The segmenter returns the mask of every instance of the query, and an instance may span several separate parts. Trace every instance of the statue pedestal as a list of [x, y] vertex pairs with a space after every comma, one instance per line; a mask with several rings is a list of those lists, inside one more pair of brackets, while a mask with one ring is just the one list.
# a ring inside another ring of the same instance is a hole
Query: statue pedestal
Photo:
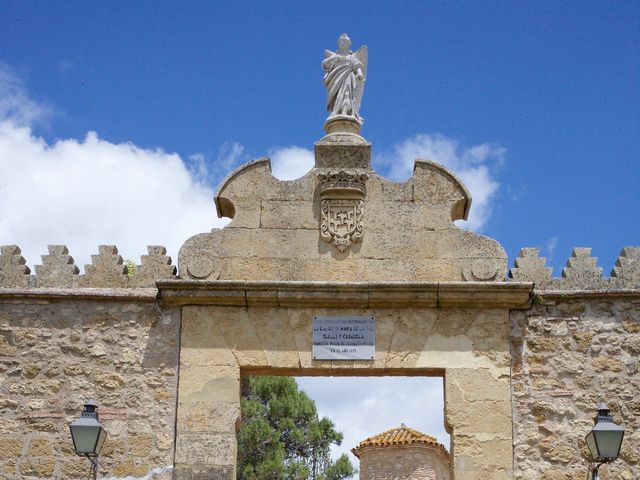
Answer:
[[325, 121], [324, 128], [327, 134], [338, 133], [346, 133], [359, 134], [363, 122], [360, 121], [353, 116], [343, 115], [335, 115], [330, 117]]
[[371, 155], [371, 145], [359, 133], [362, 123], [352, 116], [339, 115], [330, 117], [325, 123], [324, 128], [328, 134], [314, 144], [315, 160], [315, 168], [343, 169], [350, 168], [371, 169], [370, 159]]

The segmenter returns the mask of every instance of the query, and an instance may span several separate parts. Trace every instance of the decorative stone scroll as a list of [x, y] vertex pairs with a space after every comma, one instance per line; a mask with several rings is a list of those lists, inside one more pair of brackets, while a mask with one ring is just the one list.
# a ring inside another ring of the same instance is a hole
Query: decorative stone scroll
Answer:
[[499, 280], [499, 275], [503, 273], [500, 265], [492, 259], [485, 259], [480, 258], [471, 260], [463, 264], [462, 269], [462, 276], [467, 281], [482, 282]]
[[364, 228], [363, 224], [364, 200], [366, 196], [366, 181], [369, 176], [365, 173], [340, 170], [319, 173], [321, 202], [321, 214], [320, 235], [323, 240], [334, 245], [339, 252], [344, 252], [354, 243], [360, 241], [363, 235]]

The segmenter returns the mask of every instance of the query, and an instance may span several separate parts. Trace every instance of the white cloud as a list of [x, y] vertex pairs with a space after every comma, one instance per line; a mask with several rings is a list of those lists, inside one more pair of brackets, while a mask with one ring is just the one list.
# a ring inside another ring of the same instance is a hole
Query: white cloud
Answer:
[[314, 154], [311, 150], [294, 146], [276, 149], [269, 152], [272, 163], [272, 170], [275, 177], [281, 180], [292, 180], [301, 177], [309, 171], [315, 164]]
[[[90, 255], [97, 253], [99, 244], [115, 244], [124, 258], [137, 262], [149, 243], [165, 245], [175, 262], [180, 245], [193, 234], [204, 232], [228, 222], [217, 218], [213, 201], [213, 190], [207, 182], [208, 173], [197, 157], [188, 165], [176, 154], [157, 149], [144, 149], [130, 143], [115, 144], [100, 138], [95, 132], [89, 132], [83, 140], [69, 139], [56, 141], [50, 144], [33, 134], [32, 125], [46, 118], [51, 112], [50, 108], [30, 98], [21, 82], [6, 65], [0, 63], [0, 172], [0, 244], [18, 244], [31, 267], [41, 263], [40, 256], [47, 253], [47, 244], [66, 244], [80, 269], [90, 262]], [[240, 144], [230, 143], [221, 148], [219, 158], [232, 165], [244, 151]]]
[[545, 244], [544, 249], [546, 252], [547, 261], [550, 263], [552, 262], [556, 247], [557, 247], [558, 242], [559, 238], [556, 236], [549, 238]]
[[10, 120], [14, 123], [21, 126], [33, 124], [35, 122], [42, 121], [51, 115], [52, 109], [46, 104], [37, 102], [29, 98], [23, 84], [13, 71], [9, 66], [0, 61], [0, 121]]
[[[189, 170], [195, 178], [202, 183], [207, 183], [211, 185], [215, 185], [221, 181], [228, 173], [250, 159], [246, 153], [244, 146], [237, 142], [224, 142], [218, 149], [218, 153], [214, 156], [201, 153], [196, 153], [189, 156], [187, 163]], [[216, 168], [213, 170], [210, 168], [213, 164]]]
[[495, 178], [494, 170], [504, 161], [506, 150], [498, 145], [486, 143], [465, 148], [460, 146], [457, 141], [438, 134], [419, 134], [394, 146], [390, 151], [383, 153], [376, 158], [376, 162], [387, 172], [390, 178], [398, 181], [407, 179], [411, 176], [415, 159], [419, 158], [431, 160], [440, 163], [455, 173], [470, 191], [473, 201], [468, 221], [462, 225], [473, 230], [483, 228], [491, 213], [493, 196], [498, 189], [499, 185]]
[[236, 142], [226, 142], [219, 147], [218, 154], [216, 161], [217, 166], [224, 171], [229, 171], [239, 166], [244, 161], [248, 160], [245, 155], [245, 150], [243, 146]]
[[19, 244], [29, 265], [40, 264], [40, 254], [46, 254], [46, 244], [66, 244], [80, 269], [90, 261], [90, 255], [97, 252], [98, 244], [116, 244], [123, 256], [138, 262], [140, 254], [146, 254], [146, 244], [164, 244], [175, 259], [180, 245], [190, 236], [222, 224], [216, 217], [212, 189], [198, 180], [188, 169], [180, 157], [160, 150], [144, 149], [129, 143], [115, 144], [101, 139], [92, 131], [83, 140], [59, 140], [50, 145], [35, 136], [29, 127], [20, 127], [9, 120], [0, 123], [0, 169], [4, 174], [0, 184], [0, 244]]
[[301, 377], [296, 379], [300, 387], [315, 401], [320, 416], [327, 416], [345, 436], [341, 446], [331, 449], [334, 460], [343, 453], [348, 453], [354, 466], [358, 467], [358, 460], [350, 452], [360, 441], [389, 429], [399, 427], [401, 423], [437, 438], [449, 450], [450, 438], [444, 428], [444, 417], [443, 380], [439, 378], [417, 377]]
[[[130, 143], [115, 144], [100, 138], [96, 132], [89, 132], [83, 140], [71, 139], [57, 140], [50, 144], [35, 135], [31, 126], [52, 114], [49, 107], [30, 98], [22, 83], [8, 66], [0, 63], [0, 170], [4, 173], [0, 179], [0, 244], [18, 244], [30, 267], [41, 263], [40, 256], [47, 253], [47, 244], [66, 244], [80, 269], [91, 262], [90, 255], [97, 253], [99, 244], [116, 244], [123, 257], [138, 262], [148, 244], [164, 244], [175, 261], [180, 245], [190, 236], [226, 224], [228, 220], [216, 218], [213, 200], [213, 186], [231, 170], [249, 159], [243, 146], [236, 142], [226, 142], [211, 159], [200, 153], [192, 155], [185, 162], [179, 155], [158, 149], [145, 149]], [[282, 179], [292, 179], [301, 176], [313, 166], [313, 152], [302, 148], [288, 147], [272, 151], [274, 175]]]

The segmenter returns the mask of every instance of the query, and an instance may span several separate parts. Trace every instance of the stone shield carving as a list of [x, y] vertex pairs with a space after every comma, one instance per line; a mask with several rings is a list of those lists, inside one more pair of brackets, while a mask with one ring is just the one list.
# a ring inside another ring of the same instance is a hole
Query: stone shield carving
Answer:
[[348, 171], [332, 171], [318, 174], [320, 182], [321, 206], [321, 216], [320, 235], [323, 240], [334, 245], [341, 252], [346, 251], [352, 244], [361, 240], [364, 228], [363, 224], [364, 202], [366, 194], [366, 184], [367, 174]]
[[335, 245], [340, 252], [344, 252], [353, 243], [359, 241], [363, 234], [362, 216], [364, 204], [363, 200], [332, 200], [328, 199], [321, 201], [321, 208], [322, 220], [320, 231], [322, 239]]

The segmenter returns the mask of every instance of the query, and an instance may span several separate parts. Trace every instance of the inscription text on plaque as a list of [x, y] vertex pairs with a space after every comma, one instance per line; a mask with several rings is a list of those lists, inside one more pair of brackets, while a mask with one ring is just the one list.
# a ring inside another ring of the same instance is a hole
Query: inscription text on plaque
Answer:
[[313, 320], [313, 342], [312, 355], [314, 360], [375, 360], [375, 317], [365, 316], [315, 316]]

